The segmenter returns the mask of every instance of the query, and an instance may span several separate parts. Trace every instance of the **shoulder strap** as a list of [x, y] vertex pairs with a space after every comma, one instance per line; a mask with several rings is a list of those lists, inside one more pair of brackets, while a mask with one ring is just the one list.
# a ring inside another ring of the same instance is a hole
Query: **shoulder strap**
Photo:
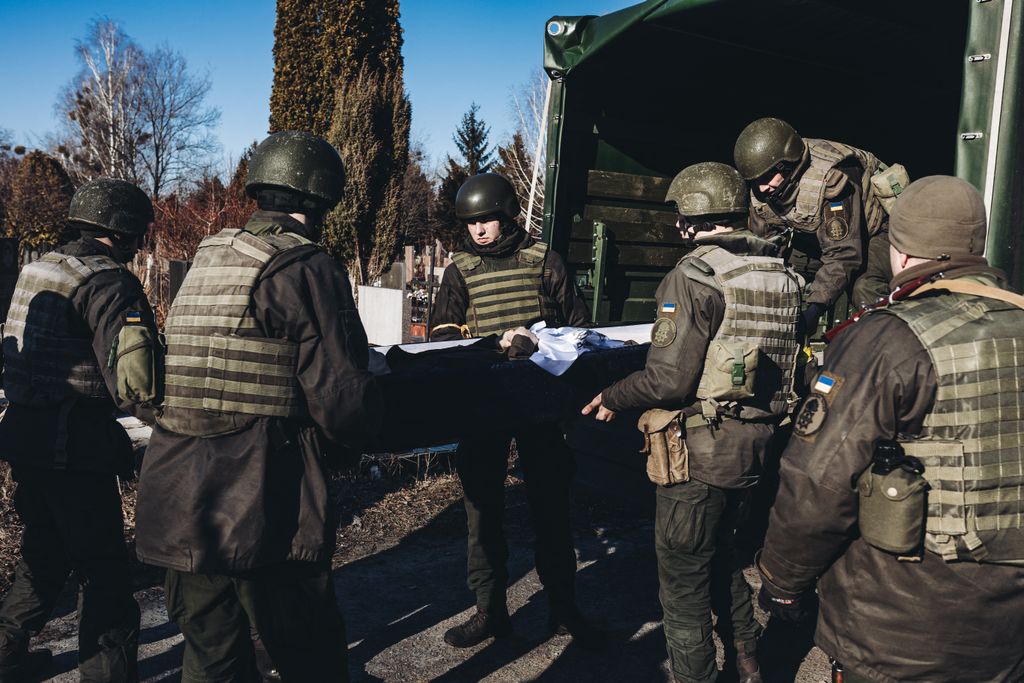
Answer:
[[482, 262], [482, 257], [462, 251], [457, 251], [452, 254], [452, 259], [458, 270], [465, 276], [468, 272], [473, 270], [479, 266]]
[[521, 260], [526, 263], [536, 264], [544, 260], [549, 246], [544, 242], [538, 241], [519, 252]]
[[967, 280], [951, 279], [928, 283], [918, 288], [911, 294], [910, 298], [915, 297], [924, 292], [938, 290], [946, 290], [952, 292], [977, 296], [998, 300], [1015, 306], [1024, 309], [1024, 296], [1002, 289]]

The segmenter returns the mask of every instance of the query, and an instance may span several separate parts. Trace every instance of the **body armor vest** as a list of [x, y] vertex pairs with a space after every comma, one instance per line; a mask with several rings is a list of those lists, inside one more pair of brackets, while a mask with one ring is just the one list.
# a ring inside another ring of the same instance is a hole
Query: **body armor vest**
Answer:
[[38, 408], [53, 407], [70, 398], [111, 398], [92, 346], [93, 334], [74, 307], [71, 300], [78, 288], [97, 273], [122, 269], [123, 265], [106, 255], [74, 256], [51, 252], [24, 268], [19, 276], [4, 328], [3, 348], [5, 360], [4, 371], [4, 388], [7, 398], [14, 403]]
[[721, 292], [725, 301], [725, 313], [719, 328], [709, 347], [697, 392], [704, 418], [710, 419], [722, 415], [749, 420], [771, 420], [788, 414], [796, 402], [793, 386], [798, 353], [797, 322], [800, 314], [802, 278], [778, 257], [736, 255], [721, 247], [706, 245], [698, 248], [679, 262], [686, 275]]
[[264, 338], [250, 307], [252, 292], [267, 262], [279, 252], [312, 243], [293, 233], [257, 235], [243, 230], [228, 229], [204, 239], [168, 314], [165, 326], [168, 348], [166, 358], [165, 403], [158, 420], [163, 427], [184, 435], [207, 436], [241, 430], [256, 417], [291, 417], [305, 415], [304, 400], [296, 379], [297, 345], [289, 340]]
[[872, 153], [839, 143], [825, 140], [806, 138], [809, 155], [809, 165], [800, 177], [794, 205], [784, 216], [778, 216], [772, 206], [751, 194], [751, 206], [756, 215], [770, 225], [788, 227], [801, 232], [816, 232], [824, 219], [826, 179], [829, 172], [843, 161], [852, 158], [864, 169], [861, 179], [861, 194], [864, 205], [864, 218], [869, 234], [873, 234], [881, 228], [887, 217], [875, 194], [869, 178], [879, 169], [879, 161]]
[[544, 291], [543, 284], [545, 259], [548, 247], [545, 242], [536, 242], [508, 257], [487, 258], [461, 251], [453, 254], [453, 261], [464, 279], [468, 290], [469, 302], [466, 314], [466, 323], [473, 337], [485, 336], [532, 323], [542, 319], [561, 325], [559, 310], [555, 303]]
[[989, 298], [953, 294], [901, 302], [883, 312], [904, 319], [930, 356], [938, 382], [934, 405], [925, 417], [920, 435], [912, 437], [899, 436], [906, 454], [919, 458], [925, 466], [924, 475], [928, 482], [925, 547], [948, 561], [961, 559], [1024, 565], [1024, 407], [1021, 400], [1024, 376], [1024, 312], [1013, 305]]

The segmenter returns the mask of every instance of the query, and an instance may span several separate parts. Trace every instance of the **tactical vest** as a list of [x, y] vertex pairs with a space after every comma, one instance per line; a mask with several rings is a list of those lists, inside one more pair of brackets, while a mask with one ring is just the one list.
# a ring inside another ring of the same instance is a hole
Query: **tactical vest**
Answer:
[[543, 290], [544, 267], [548, 246], [543, 242], [536, 242], [508, 257], [487, 258], [461, 251], [453, 253], [453, 262], [465, 280], [469, 298], [466, 314], [466, 323], [473, 337], [487, 336], [544, 319], [556, 324], [563, 323], [557, 305]]
[[794, 207], [783, 216], [778, 216], [769, 204], [751, 194], [751, 206], [756, 215], [770, 225], [788, 227], [800, 232], [815, 232], [824, 219], [826, 180], [828, 173], [843, 161], [853, 157], [864, 170], [861, 179], [861, 194], [864, 205], [864, 218], [869, 234], [877, 232], [885, 222], [886, 215], [874, 192], [869, 178], [879, 169], [879, 161], [872, 153], [840, 143], [817, 139], [805, 139], [809, 153], [809, 166], [799, 178]]
[[706, 245], [696, 249], [681, 260], [680, 265], [687, 276], [722, 293], [725, 303], [725, 313], [719, 329], [709, 345], [697, 393], [703, 415], [708, 419], [723, 415], [746, 420], [769, 420], [782, 417], [791, 411], [797, 400], [793, 390], [795, 371], [800, 346], [797, 337], [803, 279], [779, 258], [760, 256], [740, 256], [718, 246]]
[[951, 294], [901, 302], [881, 312], [899, 317], [908, 324], [930, 356], [938, 382], [934, 405], [925, 417], [920, 435], [899, 438], [907, 455], [918, 457], [925, 466], [924, 475], [928, 482], [925, 547], [948, 561], [965, 560], [1024, 565], [1024, 409], [1021, 390], [1024, 385], [1024, 310], [994, 299]]
[[296, 379], [297, 344], [287, 340], [264, 337], [250, 307], [252, 292], [269, 259], [281, 251], [312, 243], [294, 233], [258, 234], [236, 229], [226, 229], [203, 240], [190, 269], [172, 305], [165, 324], [167, 342], [165, 400], [158, 422], [171, 431], [196, 436], [209, 436], [243, 429], [256, 417], [294, 417], [306, 414], [303, 396]]
[[77, 289], [99, 272], [124, 269], [123, 265], [105, 255], [83, 256], [79, 257], [51, 252], [24, 268], [19, 276], [4, 328], [4, 388], [7, 398], [14, 403], [37, 408], [53, 407], [70, 398], [111, 398], [92, 345], [93, 334], [72, 304], [72, 299]]

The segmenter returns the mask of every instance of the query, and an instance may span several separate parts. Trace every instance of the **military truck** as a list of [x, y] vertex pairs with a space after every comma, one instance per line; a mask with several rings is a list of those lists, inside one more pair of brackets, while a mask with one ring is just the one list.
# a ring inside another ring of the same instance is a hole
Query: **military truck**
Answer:
[[1008, 272], [1018, 289], [1024, 278], [1024, 230], [1024, 137], [1021, 133], [1024, 78], [1021, 41], [1024, 7], [1022, 0], [770, 0], [650, 0], [604, 16], [555, 16], [546, 24], [544, 66], [550, 78], [544, 216], [545, 237], [569, 262], [600, 323], [652, 321], [653, 297], [658, 281], [683, 253], [674, 225], [675, 212], [662, 202], [670, 179], [685, 165], [708, 160], [732, 163], [733, 142], [744, 126], [758, 117], [775, 116], [788, 120], [803, 136], [833, 139], [872, 151], [886, 163], [904, 163], [912, 178], [933, 174], [956, 174], [980, 188], [990, 212], [989, 259]]

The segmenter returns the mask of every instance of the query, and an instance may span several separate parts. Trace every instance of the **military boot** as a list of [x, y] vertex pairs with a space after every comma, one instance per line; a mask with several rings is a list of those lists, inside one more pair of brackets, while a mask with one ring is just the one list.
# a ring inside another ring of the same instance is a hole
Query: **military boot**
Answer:
[[748, 641], [737, 641], [735, 644], [736, 649], [735, 664], [738, 675], [738, 679], [739, 683], [763, 683], [756, 652], [757, 648], [757, 642], [753, 640]]
[[263, 683], [279, 683], [282, 679], [279, 671], [274, 664], [261, 639], [253, 640], [255, 655], [255, 664]]
[[573, 603], [566, 604], [553, 602], [548, 620], [548, 627], [554, 635], [571, 635], [574, 643], [587, 650], [596, 651], [603, 650], [607, 644], [607, 638], [606, 634], [592, 625], [580, 612], [577, 606]]
[[40, 674], [49, 666], [52, 658], [52, 652], [47, 649], [26, 650], [23, 654], [0, 657], [0, 683], [20, 683], [38, 679]]
[[473, 616], [463, 623], [447, 630], [444, 635], [444, 641], [453, 647], [462, 648], [472, 647], [492, 637], [499, 638], [510, 636], [512, 632], [511, 622], [507, 613], [488, 613], [478, 606]]

